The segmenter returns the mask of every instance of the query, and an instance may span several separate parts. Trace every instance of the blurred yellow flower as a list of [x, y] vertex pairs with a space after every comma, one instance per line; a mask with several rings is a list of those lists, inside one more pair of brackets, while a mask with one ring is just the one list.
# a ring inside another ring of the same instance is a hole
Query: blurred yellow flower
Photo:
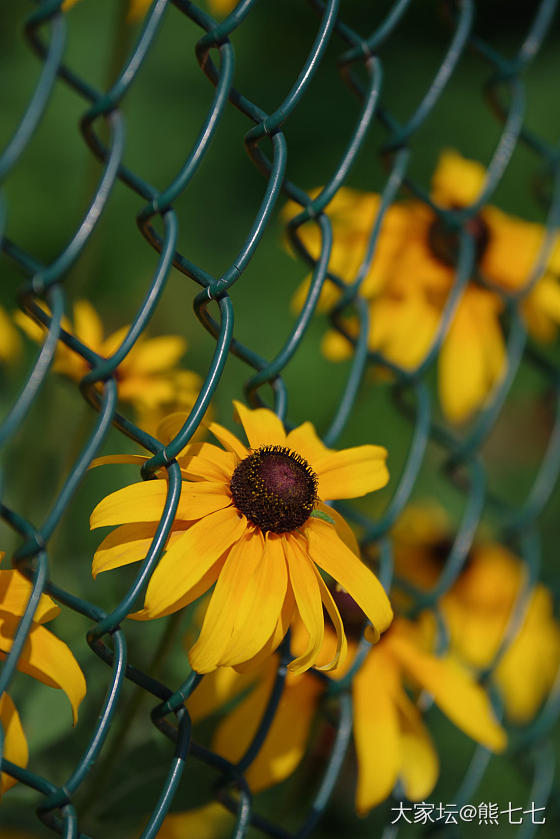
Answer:
[[[141, 335], [118, 367], [116, 375], [120, 400], [134, 404], [140, 425], [152, 434], [162, 417], [174, 410], [190, 410], [200, 392], [201, 380], [197, 374], [190, 371], [177, 369], [177, 363], [186, 350], [188, 344], [182, 336], [172, 335], [149, 338]], [[92, 305], [87, 300], [78, 300], [73, 307], [73, 324], [64, 316], [61, 327], [72, 334], [100, 356], [109, 357], [118, 349], [129, 329], [128, 324], [105, 338], [102, 322]], [[78, 383], [90, 370], [88, 362], [60, 341], [52, 369]], [[39, 342], [43, 340], [44, 330], [21, 311], [15, 314], [16, 321], [29, 337]]]
[[[393, 617], [389, 601], [376, 576], [357, 558], [354, 536], [343, 518], [320, 499], [356, 498], [387, 484], [386, 449], [369, 444], [336, 452], [325, 447], [308, 421], [287, 434], [279, 418], [266, 408], [251, 410], [236, 401], [235, 406], [249, 442], [249, 449], [225, 428], [213, 422], [208, 428], [224, 448], [208, 443], [190, 444], [177, 458], [183, 477], [179, 508], [166, 549], [147, 586], [144, 608], [130, 617], [141, 621], [161, 617], [183, 608], [216, 583], [199, 636], [190, 653], [191, 667], [202, 674], [224, 665], [237, 666], [275, 651], [296, 614], [300, 616], [308, 633], [307, 647], [289, 666], [297, 673], [314, 665], [324, 636], [323, 605], [337, 628], [338, 642], [331, 668], [345, 655], [346, 640], [338, 611], [318, 569], [323, 569], [353, 595], [380, 634], [388, 627]], [[91, 514], [90, 527], [117, 526], [100, 545], [93, 560], [93, 574], [143, 559], [163, 511], [168, 484], [164, 477], [127, 486], [103, 499]], [[110, 456], [94, 462], [142, 462], [141, 457]], [[172, 436], [185, 418], [178, 414], [171, 416], [167, 432]]]
[[[460, 576], [439, 602], [450, 633], [452, 651], [460, 660], [477, 669], [483, 669], [491, 664], [505, 637], [516, 601], [524, 581], [524, 564], [503, 546], [487, 540], [475, 543]], [[517, 723], [525, 723], [533, 717], [550, 691], [560, 668], [560, 626], [555, 618], [551, 594], [543, 584], [537, 583], [531, 592], [521, 624], [493, 673], [493, 678], [501, 693], [508, 718]], [[447, 518], [441, 509], [427, 506], [410, 508], [403, 516], [395, 532], [395, 559], [397, 572], [421, 588], [429, 589], [436, 583], [451, 546], [452, 532]]]
[[[391, 627], [369, 653], [352, 681], [354, 737], [358, 762], [356, 810], [363, 815], [386, 798], [399, 779], [408, 800], [419, 801], [427, 798], [435, 785], [439, 772], [437, 753], [417, 707], [404, 687], [428, 691], [440, 708], [459, 729], [493, 751], [501, 751], [506, 745], [505, 733], [495, 719], [487, 695], [467, 671], [449, 658], [437, 658], [428, 651], [426, 627], [420, 622], [415, 624], [397, 617]], [[220, 722], [212, 742], [212, 749], [233, 763], [239, 761], [255, 734], [269, 699], [278, 666], [278, 659], [274, 656], [256, 672], [240, 674], [226, 667], [205, 678], [186, 704], [194, 721], [222, 707], [250, 688], [244, 699]], [[288, 675], [284, 691], [269, 731], [255, 760], [245, 774], [253, 793], [281, 782], [296, 769], [304, 755], [324, 685], [311, 673]], [[359, 628], [366, 618], [346, 594], [335, 596], [346, 626], [358, 626], [354, 612], [360, 612]], [[332, 679], [341, 680], [351, 665], [358, 645], [351, 639], [349, 656], [345, 664], [328, 673]], [[336, 642], [335, 633], [328, 627], [319, 660], [330, 661]], [[301, 623], [296, 622], [291, 646], [297, 651], [306, 642]]]
[[[433, 342], [454, 279], [458, 248], [458, 235], [448, 231], [429, 206], [414, 200], [393, 204], [383, 221], [371, 269], [360, 293], [370, 300], [369, 349], [382, 352], [392, 363], [412, 370], [425, 359]], [[504, 372], [505, 342], [500, 320], [504, 304], [497, 293], [470, 282], [451, 320], [438, 360], [439, 395], [444, 413], [451, 422], [461, 423], [482, 407]], [[519, 292], [530, 279], [544, 238], [544, 227], [506, 214], [494, 206], [487, 206], [466, 223], [475, 243], [475, 273], [505, 292]], [[363, 257], [364, 246], [381, 198], [364, 192], [354, 197], [348, 190], [336, 206], [336, 199], [331, 203], [334, 240], [332, 268], [345, 283], [352, 280]], [[442, 152], [432, 182], [432, 198], [446, 209], [459, 209], [477, 200], [487, 176], [482, 164], [464, 158], [453, 150]], [[541, 341], [553, 338], [560, 323], [560, 246], [556, 241], [543, 275], [524, 300], [521, 308], [530, 331]], [[332, 361], [350, 356], [351, 348], [342, 335], [330, 330], [325, 337], [322, 350]], [[301, 237], [316, 258], [320, 247], [316, 225], [310, 225], [306, 240], [305, 226]], [[340, 293], [329, 284], [321, 301], [325, 309], [335, 302]], [[349, 317], [346, 327], [351, 336], [357, 334], [357, 321]], [[302, 308], [304, 288], [296, 294], [296, 308]], [[291, 203], [288, 215], [293, 216], [297, 207]]]
[[[48, 595], [41, 595], [31, 628], [18, 661], [18, 670], [51, 687], [62, 689], [71, 703], [74, 725], [77, 720], [78, 708], [86, 692], [86, 685], [81, 669], [67, 645], [42, 625], [53, 619], [61, 610]], [[32, 585], [18, 570], [0, 570], [0, 660], [4, 660], [11, 649], [20, 619], [25, 610], [32, 591]], [[6, 693], [0, 699], [0, 721], [4, 734], [4, 757], [23, 768], [27, 765], [28, 753], [26, 740], [18, 713], [11, 699]], [[1, 773], [0, 794], [14, 784], [15, 780], [5, 773]]]

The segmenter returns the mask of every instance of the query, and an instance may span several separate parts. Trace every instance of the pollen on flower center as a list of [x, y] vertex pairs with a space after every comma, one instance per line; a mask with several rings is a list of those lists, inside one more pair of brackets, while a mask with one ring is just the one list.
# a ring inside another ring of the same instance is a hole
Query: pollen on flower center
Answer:
[[257, 449], [239, 463], [232, 476], [230, 487], [234, 502], [239, 511], [262, 530], [280, 533], [291, 531], [299, 527], [308, 519], [314, 508], [317, 500], [317, 477], [307, 462], [300, 456], [286, 447], [276, 446], [264, 446]]
[[[456, 264], [459, 252], [459, 233], [446, 227], [442, 219], [436, 218], [430, 226], [428, 233], [428, 241], [431, 251], [437, 259], [447, 265], [453, 266]], [[490, 237], [488, 226], [480, 215], [476, 215], [464, 222], [464, 228], [474, 237], [475, 255], [475, 262], [478, 263], [482, 258], [489, 243]], [[453, 209], [460, 209], [458, 206]]]

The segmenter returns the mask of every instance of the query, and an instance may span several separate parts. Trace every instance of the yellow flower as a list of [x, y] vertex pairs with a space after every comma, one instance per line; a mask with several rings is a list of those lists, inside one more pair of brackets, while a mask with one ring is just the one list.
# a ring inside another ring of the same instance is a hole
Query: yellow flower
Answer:
[[[399, 779], [408, 800], [419, 801], [428, 797], [435, 785], [439, 772], [437, 753], [417, 707], [405, 688], [428, 691], [442, 711], [467, 735], [494, 751], [501, 751], [506, 745], [505, 733], [495, 719], [487, 695], [467, 671], [449, 658], [437, 658], [426, 649], [426, 629], [421, 621], [415, 624], [397, 617], [390, 629], [370, 651], [352, 681], [354, 737], [358, 762], [356, 809], [362, 815], [385, 799]], [[300, 675], [288, 674], [286, 685], [269, 731], [255, 760], [245, 774], [253, 793], [281, 782], [295, 770], [304, 756], [312, 725], [324, 687], [311, 672]], [[252, 740], [266, 707], [278, 666], [278, 660], [273, 656], [258, 673], [252, 672], [253, 685], [249, 693], [219, 725], [212, 742], [212, 749], [233, 763], [239, 760]], [[186, 704], [195, 721], [210, 707], [211, 713], [248, 688], [247, 676], [225, 668], [206, 677]], [[352, 611], [359, 611], [346, 594], [337, 598], [345, 625], [353, 625]], [[328, 627], [319, 661], [329, 661], [337, 642], [335, 635]], [[351, 654], [346, 663], [329, 674], [335, 681], [343, 678], [351, 665], [357, 643], [350, 641]], [[296, 649], [306, 642], [300, 623], [295, 625], [294, 644]]]
[[[176, 364], [185, 351], [187, 346], [184, 338], [175, 334], [153, 338], [140, 337], [116, 370], [119, 398], [133, 404], [145, 429], [151, 432], [157, 426], [164, 410], [168, 413], [172, 410], [190, 410], [200, 392], [201, 378], [193, 372], [177, 369]], [[130, 328], [126, 325], [105, 338], [102, 322], [92, 305], [87, 300], [79, 300], [73, 306], [73, 325], [67, 318], [63, 318], [62, 326], [100, 356], [109, 357], [117, 350]], [[90, 370], [88, 362], [61, 342], [57, 348], [53, 369], [78, 383]], [[15, 317], [18, 324], [33, 340], [42, 341], [43, 329], [22, 312], [18, 312]]]
[[[348, 284], [354, 281], [365, 256], [368, 240], [381, 204], [381, 197], [377, 194], [363, 192], [348, 188], [341, 188], [327, 207], [326, 213], [332, 223], [333, 241], [329, 263], [329, 271]], [[390, 275], [392, 263], [402, 243], [407, 223], [407, 213], [404, 207], [394, 204], [385, 213], [371, 266], [361, 285], [361, 294], [369, 298], [384, 288]], [[298, 228], [297, 234], [315, 261], [319, 258], [321, 249], [321, 235], [317, 222], [310, 221]], [[317, 311], [327, 311], [340, 297], [340, 291], [329, 281], [324, 282], [318, 304]], [[308, 292], [310, 282], [309, 277], [298, 289], [293, 299], [293, 309], [298, 312], [302, 307]], [[297, 203], [289, 201], [283, 209], [282, 216], [287, 221], [301, 212], [302, 208]], [[310, 192], [312, 198], [321, 191], [317, 189]]]
[[[338, 630], [338, 646], [331, 667], [345, 654], [346, 641], [338, 612], [317, 568], [321, 568], [352, 594], [379, 634], [391, 623], [392, 611], [386, 595], [375, 575], [357, 558], [354, 536], [342, 517], [321, 500], [358, 497], [387, 484], [386, 450], [378, 446], [361, 446], [337, 452], [327, 449], [308, 422], [287, 433], [278, 417], [268, 409], [251, 410], [236, 402], [235, 406], [250, 445], [249, 449], [230, 432], [214, 422], [208, 427], [224, 448], [208, 443], [192, 444], [177, 458], [184, 478], [178, 511], [166, 549], [147, 586], [144, 608], [131, 617], [140, 620], [162, 617], [183, 608], [216, 583], [199, 636], [190, 653], [191, 667], [202, 674], [224, 665], [236, 666], [273, 652], [283, 638], [295, 614], [301, 617], [309, 636], [305, 651], [292, 662], [289, 668], [299, 673], [315, 663], [324, 635], [323, 603]], [[164, 508], [168, 481], [164, 477], [128, 486], [104, 498], [91, 514], [91, 527], [118, 526], [100, 545], [94, 557], [93, 574], [143, 559]], [[184, 418], [172, 415], [167, 432], [172, 438]], [[111, 456], [96, 462], [116, 462]]]
[[[473, 546], [460, 576], [439, 602], [450, 633], [452, 651], [460, 660], [477, 669], [483, 669], [491, 664], [503, 641], [511, 619], [514, 607], [524, 581], [524, 564], [502, 545], [488, 541], [481, 541]], [[508, 718], [517, 723], [527, 722], [533, 717], [552, 687], [560, 665], [560, 627], [554, 616], [552, 598], [545, 586], [538, 582], [531, 592], [521, 624], [494, 671], [493, 678], [501, 693]], [[420, 588], [429, 589], [436, 583], [452, 544], [450, 524], [441, 510], [433, 507], [409, 508], [395, 533], [395, 559], [397, 571]], [[423, 521], [422, 528], [417, 527], [421, 517]]]
[[[384, 354], [390, 361], [406, 369], [413, 369], [424, 360], [433, 342], [454, 278], [458, 247], [458, 234], [448, 232], [430, 208], [417, 200], [399, 204], [402, 215], [399, 227], [393, 226], [393, 235], [387, 238], [382, 226], [378, 246], [379, 254], [390, 252], [390, 260], [384, 262], [383, 282], [371, 293], [366, 283], [361, 293], [371, 298], [369, 348]], [[499, 319], [504, 305], [498, 295], [471, 282], [460, 300], [443, 343], [438, 363], [439, 394], [444, 413], [451, 422], [462, 423], [480, 409], [499, 382], [504, 371], [505, 343]], [[507, 292], [521, 291], [531, 277], [544, 237], [543, 227], [506, 214], [496, 207], [486, 206], [466, 224], [475, 242], [476, 269], [486, 280]], [[442, 152], [432, 182], [432, 198], [444, 208], [459, 209], [475, 201], [484, 186], [486, 173], [482, 164], [462, 158], [456, 151]], [[560, 246], [556, 243], [544, 274], [523, 302], [522, 309], [530, 331], [542, 340], [553, 338], [560, 320]], [[333, 360], [348, 357], [351, 347], [341, 335], [329, 331], [322, 346], [325, 354]], [[348, 333], [355, 335], [358, 327], [354, 319], [348, 321]], [[351, 238], [347, 232], [348, 241], [347, 252], [351, 252]], [[344, 261], [344, 253], [339, 253], [339, 260]]]
[[[18, 670], [51, 687], [62, 689], [71, 703], [74, 725], [77, 720], [78, 708], [86, 692], [85, 680], [79, 666], [67, 645], [42, 625], [59, 614], [59, 608], [49, 596], [41, 595], [28, 636], [18, 661]], [[20, 619], [24, 613], [32, 591], [32, 585], [18, 570], [0, 570], [0, 660], [4, 660], [11, 649]], [[27, 744], [18, 713], [11, 699], [6, 693], [0, 699], [0, 720], [4, 733], [4, 757], [22, 767], [26, 767], [28, 756]], [[5, 773], [1, 773], [0, 794], [14, 784], [15, 780]]]

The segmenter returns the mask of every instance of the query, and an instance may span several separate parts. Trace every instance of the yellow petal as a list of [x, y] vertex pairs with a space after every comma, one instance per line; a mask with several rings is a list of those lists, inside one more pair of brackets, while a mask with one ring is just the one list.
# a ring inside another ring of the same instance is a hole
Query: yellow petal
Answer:
[[[18, 570], [0, 570], [0, 618], [6, 615], [23, 616], [33, 589], [32, 583], [23, 576]], [[34, 623], [44, 623], [59, 615], [60, 609], [49, 595], [42, 594], [33, 618]]]
[[236, 620], [230, 641], [224, 652], [223, 663], [232, 666], [237, 666], [241, 663], [252, 660], [266, 645], [269, 655], [275, 648], [268, 645], [278, 623], [286, 596], [288, 581], [288, 574], [283, 547], [283, 537], [275, 534], [267, 533], [265, 539], [259, 562], [249, 580], [243, 596], [238, 602]]
[[[90, 518], [90, 528], [94, 529], [103, 526], [112, 526], [137, 522], [158, 522], [163, 512], [167, 495], [167, 482], [164, 478], [135, 483], [114, 492], [104, 498], [94, 509]], [[221, 509], [231, 504], [231, 498], [226, 494], [223, 483], [209, 482], [189, 482], [183, 481], [176, 518], [185, 521], [195, 520]]]
[[239, 459], [243, 459], [247, 457], [249, 452], [246, 447], [242, 444], [234, 434], [224, 427], [213, 421], [208, 427], [211, 432], [228, 451], [236, 455]]
[[226, 706], [237, 696], [246, 691], [248, 687], [252, 685], [259, 676], [258, 672], [241, 673], [229, 667], [219, 667], [210, 673], [206, 674], [187, 701], [186, 706], [193, 722], [197, 722], [210, 716]]
[[339, 538], [331, 525], [318, 519], [311, 519], [306, 527], [310, 555], [314, 562], [342, 586], [347, 593], [353, 598], [379, 633], [384, 632], [392, 622], [393, 614], [389, 600], [382, 586], [375, 576]]
[[462, 157], [459, 153], [452, 149], [445, 149], [439, 156], [437, 167], [432, 179], [432, 197], [438, 203], [446, 207], [467, 206], [474, 202], [479, 196], [484, 186], [486, 179], [486, 170], [479, 162]]
[[182, 474], [195, 480], [222, 481], [229, 485], [233, 472], [239, 461], [236, 455], [231, 452], [227, 452], [220, 448], [208, 442], [190, 444], [178, 458]]
[[396, 679], [389, 663], [378, 648], [372, 648], [365, 665], [355, 676], [352, 684], [354, 720], [354, 737], [358, 763], [358, 779], [356, 797], [356, 809], [359, 815], [364, 815], [388, 796], [396, 783], [402, 760], [399, 725], [397, 711], [389, 689]]
[[[67, 645], [44, 627], [34, 624], [27, 638], [17, 665], [18, 669], [47, 685], [61, 689], [65, 692], [72, 706], [74, 725], [77, 720], [78, 708], [86, 692], [86, 683], [82, 672], [75, 658]], [[16, 619], [8, 619], [0, 624], [0, 658], [10, 651], [18, 624]]]
[[82, 342], [95, 351], [99, 351], [103, 341], [103, 325], [96, 311], [89, 301], [85, 300], [77, 300], [73, 307], [73, 315], [74, 327], [73, 332]]
[[[0, 699], [0, 724], [3, 734], [3, 757], [24, 769], [28, 762], [28, 748], [18, 712], [8, 693], [3, 693]], [[17, 783], [16, 779], [6, 773], [0, 773], [0, 798], [5, 791]]]
[[321, 499], [337, 499], [358, 497], [387, 485], [389, 475], [386, 465], [387, 450], [383, 447], [371, 445], [364, 445], [330, 453], [312, 462], [312, 466], [318, 477], [318, 493]]
[[90, 464], [89, 469], [95, 468], [102, 465], [119, 464], [133, 464], [141, 466], [148, 460], [148, 456], [138, 455], [131, 455], [126, 454], [122, 455], [108, 455], [95, 458]]
[[[247, 531], [230, 549], [210, 600], [198, 639], [190, 650], [189, 657], [192, 668], [200, 673], [209, 673], [221, 664], [225, 664], [224, 653], [238, 628], [238, 621], [243, 622], [247, 616], [239, 613], [239, 606], [245, 597], [250, 581], [260, 562], [264, 551], [264, 539], [261, 532], [257, 529]], [[273, 629], [278, 616], [276, 614], [263, 643], [267, 640]], [[259, 648], [240, 660], [250, 658]]]
[[222, 805], [217, 802], [213, 802], [185, 812], [177, 812], [167, 815], [157, 833], [157, 839], [184, 839], [184, 837], [196, 837], [196, 839], [218, 839], [230, 833], [236, 817]]
[[292, 590], [294, 594], [297, 609], [309, 636], [307, 648], [288, 665], [289, 670], [295, 673], [302, 673], [315, 663], [323, 642], [324, 632], [324, 623], [322, 601], [317, 576], [308, 557], [295, 537], [284, 541], [285, 553]]
[[134, 615], [139, 619], [151, 619], [169, 614], [181, 608], [190, 601], [190, 591], [211, 568], [224, 552], [242, 536], [247, 527], [247, 520], [230, 507], [210, 514], [198, 521], [179, 537], [175, 543], [164, 553], [151, 578], [146, 592], [145, 603], [141, 614]]
[[322, 502], [318, 502], [317, 508], [333, 519], [336, 532], [340, 538], [348, 548], [360, 558], [361, 554], [358, 542], [354, 533], [342, 515], [332, 507]]
[[246, 776], [251, 789], [255, 792], [268, 788], [281, 782], [295, 771], [305, 754], [311, 726], [321, 692], [321, 686], [317, 679], [304, 675], [286, 684], [275, 714], [273, 722], [256, 758], [247, 771]]
[[[101, 543], [95, 553], [92, 565], [92, 575], [95, 579], [99, 573], [139, 561], [145, 558], [155, 534], [157, 525], [154, 521], [147, 523], [138, 523], [122, 525], [110, 532]], [[170, 540], [178, 537], [179, 533], [172, 533]]]
[[482, 407], [490, 392], [499, 380], [504, 368], [504, 340], [498, 320], [498, 314], [490, 296], [477, 290], [467, 290], [460, 303], [441, 349], [438, 368], [439, 393], [443, 410], [448, 419], [453, 422], [462, 422]]
[[264, 662], [270, 659], [271, 654], [275, 651], [285, 636], [293, 620], [295, 609], [295, 601], [291, 586], [288, 579], [286, 594], [279, 618], [275, 628], [271, 636], [263, 648], [251, 659], [241, 664], [235, 666], [236, 671], [243, 673], [251, 673], [262, 666]]
[[[255, 760], [246, 773], [252, 792], [257, 792], [280, 782], [294, 771], [303, 756], [320, 689], [319, 683], [307, 675], [286, 684], [271, 726]], [[269, 662], [258, 684], [249, 694], [225, 719], [218, 728], [211, 747], [225, 758], [234, 763], [240, 760], [255, 734], [269, 699], [277, 668], [277, 661], [274, 657]]]
[[439, 772], [439, 760], [429, 733], [423, 723], [421, 714], [403, 691], [398, 694], [398, 706], [400, 714], [402, 762], [399, 775], [404, 789], [406, 798], [411, 801], [422, 801], [427, 799], [435, 787]]
[[254, 449], [268, 445], [286, 445], [286, 436], [282, 422], [271, 410], [264, 408], [250, 409], [241, 403], [234, 400], [235, 410], [244, 428], [250, 447]]
[[135, 347], [128, 356], [129, 367], [133, 369], [135, 375], [144, 375], [166, 370], [174, 366], [187, 349], [187, 342], [183, 337], [175, 335], [168, 335], [148, 339]]
[[325, 334], [321, 342], [321, 351], [326, 358], [331, 361], [345, 361], [352, 357], [353, 352], [352, 345], [341, 333], [334, 329], [329, 329]]
[[331, 452], [318, 436], [311, 422], [305, 422], [288, 433], [286, 437], [286, 445], [301, 456], [311, 464], [323, 457], [331, 453]]
[[468, 735], [492, 751], [500, 753], [506, 746], [506, 734], [495, 718], [490, 702], [485, 692], [474, 680], [467, 670], [451, 659], [436, 658], [424, 652], [404, 638], [396, 636], [387, 639], [393, 653], [414, 681], [433, 695], [434, 701], [453, 723]]
[[336, 604], [328, 588], [325, 584], [317, 568], [313, 566], [318, 582], [322, 600], [326, 610], [331, 620], [335, 630], [337, 642], [334, 656], [324, 664], [316, 664], [316, 669], [327, 671], [336, 669], [339, 665], [343, 667], [347, 653], [347, 642], [343, 622]]

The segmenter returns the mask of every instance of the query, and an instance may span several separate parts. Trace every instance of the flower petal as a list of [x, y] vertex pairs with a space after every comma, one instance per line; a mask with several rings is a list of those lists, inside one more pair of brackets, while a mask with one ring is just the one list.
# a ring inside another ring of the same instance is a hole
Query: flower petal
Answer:
[[95, 458], [90, 464], [88, 468], [91, 469], [102, 465], [113, 464], [135, 464], [141, 466], [148, 460], [148, 456], [127, 454], [120, 455], [116, 454], [117, 455], [108, 455]]
[[235, 822], [235, 818], [233, 814], [217, 801], [183, 812], [169, 813], [165, 818], [157, 834], [157, 839], [183, 839], [191, 835], [197, 839], [217, 839], [231, 832]]
[[[224, 662], [224, 652], [232, 640], [239, 617], [239, 607], [245, 597], [252, 576], [260, 563], [264, 550], [264, 540], [261, 531], [248, 531], [235, 543], [229, 552], [209, 602], [198, 639], [190, 650], [189, 657], [192, 668], [199, 673], [209, 673]], [[275, 614], [273, 623], [263, 642], [269, 637], [277, 619]], [[253, 653], [241, 659], [245, 660], [251, 657]]]
[[238, 401], [234, 400], [235, 410], [244, 428], [250, 447], [254, 449], [267, 445], [277, 445], [284, 446], [286, 442], [286, 436], [282, 422], [271, 410], [264, 408], [250, 409]]
[[247, 520], [241, 516], [230, 506], [212, 513], [199, 520], [180, 536], [175, 543], [165, 552], [151, 577], [146, 593], [144, 607], [141, 613], [134, 615], [138, 619], [151, 619], [169, 614], [181, 608], [189, 602], [189, 592], [198, 583], [225, 551], [242, 536], [247, 527]]
[[331, 525], [318, 519], [311, 519], [306, 529], [310, 556], [314, 562], [342, 586], [345, 590], [357, 603], [379, 633], [385, 631], [391, 623], [393, 614], [389, 600], [378, 579], [339, 538]]
[[428, 731], [423, 723], [421, 714], [403, 691], [398, 694], [398, 705], [400, 714], [401, 726], [402, 765], [399, 773], [406, 797], [409, 801], [421, 801], [426, 800], [434, 788], [439, 774], [439, 762], [437, 754]]
[[354, 719], [354, 737], [358, 763], [358, 779], [356, 795], [356, 809], [359, 815], [364, 815], [388, 796], [396, 783], [402, 760], [398, 714], [390, 691], [395, 682], [395, 675], [387, 657], [381, 654], [381, 648], [373, 648], [365, 664], [354, 678], [352, 687]]
[[[11, 698], [6, 692], [0, 698], [0, 724], [3, 734], [3, 745], [2, 754], [9, 761], [23, 768], [27, 767], [28, 759], [28, 748], [18, 712]], [[17, 783], [16, 779], [6, 773], [0, 773], [0, 798], [5, 791]]]
[[357, 497], [381, 488], [386, 485], [389, 479], [389, 474], [385, 462], [387, 455], [386, 449], [380, 446], [365, 445], [337, 451], [333, 451], [315, 461], [311, 464], [318, 477], [318, 493], [321, 499], [336, 499]]
[[[27, 638], [17, 665], [18, 669], [47, 685], [64, 690], [72, 706], [74, 725], [77, 720], [78, 708], [86, 692], [86, 684], [82, 671], [68, 646], [47, 629], [34, 624]], [[16, 619], [8, 619], [0, 624], [0, 658], [10, 651], [18, 624]]]
[[[104, 498], [94, 509], [90, 518], [90, 528], [94, 529], [103, 526], [112, 526], [137, 522], [158, 522], [163, 512], [167, 495], [167, 482], [164, 478], [135, 483], [114, 492]], [[182, 482], [181, 495], [175, 519], [186, 521], [196, 520], [231, 504], [231, 498], [226, 494], [224, 484], [219, 482], [184, 482]]]
[[284, 547], [291, 585], [294, 595], [298, 611], [309, 637], [307, 648], [288, 665], [288, 669], [295, 673], [302, 673], [315, 663], [323, 642], [324, 634], [324, 621], [321, 594], [315, 571], [310, 560], [296, 538], [284, 539]]
[[[278, 623], [286, 596], [288, 581], [288, 574], [283, 547], [283, 537], [267, 533], [258, 565], [248, 581], [244, 596], [237, 605], [237, 615], [233, 633], [222, 660], [223, 664], [235, 666], [251, 660], [267, 645]], [[268, 648], [269, 654], [276, 648]]]
[[249, 452], [247, 448], [238, 439], [234, 434], [227, 429], [216, 422], [212, 422], [208, 427], [210, 431], [227, 450], [242, 459], [248, 456]]
[[405, 638], [397, 636], [388, 638], [392, 651], [403, 667], [416, 683], [432, 694], [435, 702], [454, 724], [471, 737], [492, 751], [500, 752], [506, 747], [507, 739], [504, 731], [495, 718], [490, 702], [485, 691], [474, 680], [467, 670], [451, 659], [436, 658], [424, 652]]
[[75, 302], [73, 308], [73, 321], [74, 327], [72, 331], [74, 335], [82, 341], [87, 346], [97, 352], [101, 347], [103, 340], [103, 326], [100, 318], [96, 311], [89, 301], [83, 299]]
[[288, 631], [293, 620], [295, 608], [295, 599], [288, 579], [285, 599], [275, 629], [264, 647], [251, 659], [241, 664], [235, 665], [235, 669], [240, 673], [249, 673], [253, 672], [261, 666], [271, 655], [276, 650]]
[[286, 434], [286, 445], [307, 460], [310, 464], [329, 454], [331, 450], [324, 444], [318, 436], [312, 423], [305, 422]]
[[231, 702], [235, 697], [244, 692], [255, 682], [259, 674], [254, 671], [247, 673], [240, 673], [229, 667], [219, 667], [210, 673], [206, 674], [193, 693], [186, 702], [186, 706], [192, 721], [197, 722], [210, 716]]
[[136, 345], [128, 357], [129, 367], [134, 370], [135, 375], [142, 375], [159, 372], [173, 367], [185, 352], [187, 347], [187, 342], [182, 336], [174, 335], [166, 335], [145, 340], [141, 345]]
[[336, 650], [332, 659], [323, 665], [315, 664], [316, 669], [321, 670], [328, 671], [336, 669], [339, 665], [343, 666], [347, 655], [347, 642], [343, 622], [336, 604], [328, 588], [325, 584], [318, 569], [313, 565], [314, 570], [317, 578], [323, 604], [333, 624], [335, 630], [337, 641]]
[[[321, 687], [317, 680], [310, 677], [304, 677], [286, 683], [271, 726], [256, 758], [247, 771], [246, 776], [252, 791], [257, 792], [280, 782], [294, 771], [304, 754], [311, 724]], [[212, 748], [228, 760], [234, 763], [241, 759], [254, 736], [267, 705], [277, 671], [278, 661], [275, 657], [269, 661], [259, 683], [251, 692], [224, 720], [219, 727], [213, 740]]]
[[[111, 531], [100, 544], [94, 555], [92, 566], [92, 575], [94, 580], [99, 573], [129, 564], [144, 559], [149, 549], [157, 528], [156, 522], [125, 524]], [[171, 538], [176, 537], [180, 534], [172, 533]]]
[[335, 529], [339, 537], [356, 556], [360, 557], [361, 553], [357, 539], [353, 531], [344, 518], [339, 512], [332, 507], [320, 501], [317, 506], [320, 510], [333, 519]]
[[229, 485], [233, 472], [239, 461], [236, 455], [231, 452], [227, 452], [220, 448], [208, 442], [190, 444], [177, 458], [183, 475], [194, 480], [220, 481], [225, 482]]
[[[14, 616], [23, 616], [33, 589], [32, 583], [18, 571], [14, 569], [0, 570], [0, 616], [6, 614]], [[33, 618], [34, 623], [44, 623], [54, 618], [60, 613], [60, 609], [49, 595], [42, 594]]]

